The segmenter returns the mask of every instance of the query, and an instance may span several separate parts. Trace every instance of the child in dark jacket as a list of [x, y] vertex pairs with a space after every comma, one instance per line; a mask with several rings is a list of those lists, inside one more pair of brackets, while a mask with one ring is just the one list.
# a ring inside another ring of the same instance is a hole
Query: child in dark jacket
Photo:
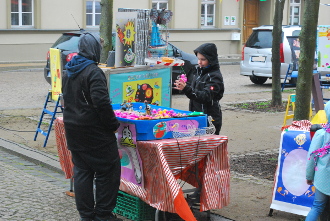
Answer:
[[211, 43], [206, 43], [193, 50], [198, 59], [198, 66], [192, 69], [188, 74], [188, 82], [186, 82], [181, 79], [175, 81], [175, 89], [182, 91], [190, 99], [189, 106], [190, 111], [202, 112], [213, 118], [212, 124], [214, 125], [216, 129], [215, 134], [219, 135], [221, 129], [222, 123], [222, 114], [220, 105], [219, 100], [223, 97], [224, 91], [224, 86], [222, 74], [221, 75], [218, 59], [217, 48], [215, 44]]

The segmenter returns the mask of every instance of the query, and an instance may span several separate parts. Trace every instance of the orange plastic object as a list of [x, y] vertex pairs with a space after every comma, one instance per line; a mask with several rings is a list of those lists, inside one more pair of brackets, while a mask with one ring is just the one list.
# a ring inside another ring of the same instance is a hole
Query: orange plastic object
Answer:
[[173, 63], [174, 61], [174, 59], [172, 58], [166, 57], [162, 57], [162, 62], [169, 63]]

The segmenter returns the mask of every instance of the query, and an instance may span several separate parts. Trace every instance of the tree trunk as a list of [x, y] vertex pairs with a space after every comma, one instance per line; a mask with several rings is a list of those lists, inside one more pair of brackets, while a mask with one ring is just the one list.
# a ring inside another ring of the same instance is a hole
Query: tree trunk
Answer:
[[273, 30], [272, 34], [273, 38], [272, 47], [272, 105], [273, 107], [278, 106], [282, 106], [281, 82], [280, 74], [281, 72], [280, 51], [280, 44], [282, 41], [282, 28], [283, 12], [285, 1], [286, 0], [276, 0], [275, 7], [275, 11], [273, 23]]
[[108, 52], [111, 50], [112, 46], [112, 33], [113, 13], [113, 0], [101, 0], [101, 12], [100, 31], [100, 35], [104, 40], [103, 50], [102, 50], [100, 62], [102, 63], [106, 63], [108, 56]]
[[300, 43], [300, 54], [299, 61], [298, 76], [296, 90], [296, 98], [294, 116], [294, 120], [308, 120], [310, 115], [311, 96], [312, 84], [313, 72], [313, 68], [315, 56], [316, 43], [319, 8], [320, 0], [305, 0], [304, 8], [303, 21], [302, 29], [299, 37]]

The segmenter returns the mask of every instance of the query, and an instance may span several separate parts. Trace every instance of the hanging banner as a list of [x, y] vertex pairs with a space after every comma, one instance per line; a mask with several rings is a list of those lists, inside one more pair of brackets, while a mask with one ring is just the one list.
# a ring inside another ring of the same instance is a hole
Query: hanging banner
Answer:
[[317, 70], [320, 71], [330, 71], [330, 26], [318, 26], [317, 46], [317, 51], [318, 59]]
[[288, 41], [290, 46], [292, 58], [293, 64], [293, 70], [296, 71], [297, 71], [299, 66], [300, 48], [300, 41], [298, 36], [287, 36]]
[[308, 151], [310, 144], [310, 135], [309, 131], [286, 130], [282, 132], [279, 153], [277, 170], [275, 176], [275, 183], [272, 200], [270, 208], [295, 214], [306, 216], [310, 210], [313, 203], [315, 190], [314, 186], [306, 184], [306, 164]]
[[153, 69], [145, 71], [130, 72], [117, 74], [113, 74], [112, 75], [110, 71], [109, 80], [109, 86], [110, 98], [113, 104], [119, 104], [124, 102], [122, 101], [133, 102], [140, 102], [144, 103], [146, 101], [150, 104], [162, 106], [167, 107], [171, 107], [171, 101], [170, 97], [172, 88], [171, 87], [171, 68], [163, 68], [161, 69]]
[[119, 149], [121, 153], [121, 178], [125, 179], [130, 182], [134, 184], [139, 186], [143, 186], [143, 175], [142, 162], [138, 152], [136, 138], [136, 131], [135, 124], [131, 124], [122, 122], [120, 122], [120, 126], [118, 129], [118, 137], [117, 137]]
[[62, 82], [61, 74], [62, 72], [61, 51], [58, 49], [50, 48], [50, 70], [51, 74], [52, 100], [57, 101], [60, 94], [61, 94]]
[[136, 62], [136, 50], [135, 46], [136, 42], [137, 26], [137, 22], [138, 12], [118, 12], [116, 15], [116, 29], [117, 33], [115, 55], [115, 66], [117, 67], [130, 66], [134, 66]]
[[[289, 43], [291, 51], [293, 66], [293, 71], [298, 71], [299, 66], [300, 50], [300, 41], [299, 36], [287, 36], [287, 39]], [[317, 51], [315, 51], [315, 55], [313, 69], [314, 70], [318, 69], [317, 68], [317, 56], [316, 58]]]

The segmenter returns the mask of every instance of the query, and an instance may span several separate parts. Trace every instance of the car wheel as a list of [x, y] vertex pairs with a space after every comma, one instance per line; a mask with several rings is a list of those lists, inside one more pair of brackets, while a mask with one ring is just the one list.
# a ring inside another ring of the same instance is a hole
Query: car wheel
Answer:
[[44, 77], [46, 81], [50, 84], [51, 84], [51, 79], [48, 75], [48, 71], [47, 68], [44, 68]]
[[289, 81], [290, 84], [297, 84], [297, 78], [291, 78]]
[[250, 76], [251, 83], [252, 82], [255, 84], [263, 84], [267, 81], [267, 77], [262, 77], [254, 76]]

